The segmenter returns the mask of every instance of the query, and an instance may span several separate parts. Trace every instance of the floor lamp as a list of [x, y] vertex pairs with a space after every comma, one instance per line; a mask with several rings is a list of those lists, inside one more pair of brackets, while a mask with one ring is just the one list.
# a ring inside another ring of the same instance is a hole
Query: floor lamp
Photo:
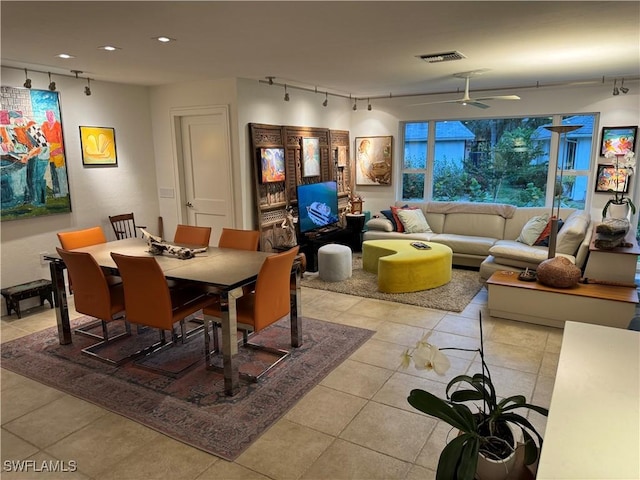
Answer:
[[[578, 129], [582, 127], [582, 125], [552, 125], [550, 126], [544, 126], [544, 128], [554, 133], [557, 133], [559, 137], [557, 145], [556, 174], [554, 178], [554, 183], [553, 190], [554, 194], [551, 212], [551, 227], [549, 239], [548, 258], [550, 259], [555, 257], [558, 230], [558, 223], [562, 191], [563, 187], [562, 183], [564, 168], [564, 161], [560, 161], [560, 156], [562, 135]], [[557, 196], [557, 211], [554, 216], [554, 211], [556, 200], [556, 187], [557, 173], [558, 167], [560, 170], [560, 192]]]

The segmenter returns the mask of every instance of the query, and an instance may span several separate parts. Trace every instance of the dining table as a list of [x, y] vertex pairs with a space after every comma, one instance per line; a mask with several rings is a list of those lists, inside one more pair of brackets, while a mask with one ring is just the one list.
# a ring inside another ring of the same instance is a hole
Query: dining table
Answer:
[[[80, 248], [72, 250], [90, 253], [105, 272], [114, 275], [118, 275], [118, 268], [111, 256], [112, 252], [135, 256], [154, 256], [168, 281], [188, 282], [199, 286], [209, 293], [219, 295], [223, 307], [221, 322], [222, 337], [220, 347], [222, 351], [223, 362], [224, 388], [227, 395], [235, 395], [240, 387], [237, 359], [238, 351], [236, 302], [244, 293], [244, 287], [255, 282], [265, 258], [276, 253], [271, 252], [251, 251], [228, 248], [208, 247], [206, 251], [197, 253], [191, 258], [183, 259], [167, 254], [155, 255], [149, 252], [149, 246], [145, 240], [140, 238], [128, 238]], [[62, 259], [55, 253], [46, 257], [50, 262], [50, 268], [53, 290], [59, 341], [63, 345], [72, 343], [72, 333], [70, 324], [64, 271], [66, 267]], [[294, 348], [302, 345], [301, 310], [301, 263], [295, 260], [291, 274], [291, 311], [290, 315], [291, 335], [291, 344]], [[214, 370], [214, 366], [207, 355], [206, 368]]]

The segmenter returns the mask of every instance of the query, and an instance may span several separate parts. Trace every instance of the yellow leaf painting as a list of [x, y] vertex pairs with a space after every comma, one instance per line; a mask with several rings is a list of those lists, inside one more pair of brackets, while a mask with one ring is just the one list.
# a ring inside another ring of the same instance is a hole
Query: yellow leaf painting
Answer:
[[88, 127], [80, 126], [83, 161], [83, 165], [117, 165], [117, 160], [115, 144], [115, 129], [106, 127]]

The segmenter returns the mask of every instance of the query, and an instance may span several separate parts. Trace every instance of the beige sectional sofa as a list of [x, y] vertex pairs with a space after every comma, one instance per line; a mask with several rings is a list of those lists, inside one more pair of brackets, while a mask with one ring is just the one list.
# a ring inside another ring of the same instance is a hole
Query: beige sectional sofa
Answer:
[[[429, 227], [426, 231], [414, 233], [401, 233], [393, 230], [393, 223], [381, 214], [367, 223], [367, 230], [364, 234], [364, 240], [404, 238], [440, 243], [449, 246], [453, 251], [453, 265], [479, 267], [481, 278], [488, 279], [494, 271], [501, 270], [523, 271], [527, 268], [536, 269], [539, 263], [548, 258], [548, 247], [529, 245], [517, 240], [526, 224], [534, 217], [551, 213], [548, 208], [536, 207], [516, 207], [505, 204], [486, 204], [466, 202], [432, 202], [414, 203], [409, 202], [408, 206], [419, 208], [423, 212]], [[556, 254], [566, 257], [582, 269], [586, 261], [593, 228], [589, 213], [575, 209], [563, 208], [560, 212], [560, 217], [564, 222], [558, 234]], [[397, 202], [397, 208], [408, 203]]]

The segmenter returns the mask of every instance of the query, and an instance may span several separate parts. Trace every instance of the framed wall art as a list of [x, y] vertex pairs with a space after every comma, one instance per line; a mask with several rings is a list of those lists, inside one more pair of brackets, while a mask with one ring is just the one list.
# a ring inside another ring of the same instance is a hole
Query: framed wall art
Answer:
[[617, 155], [623, 155], [634, 150], [637, 134], [637, 126], [627, 126], [623, 127], [602, 127], [601, 149], [600, 153], [603, 157], [607, 152], [611, 152]]
[[12, 220], [71, 212], [71, 204], [68, 183], [66, 157], [58, 92], [52, 91], [2, 86], [0, 98], [0, 134], [2, 138], [1, 153], [1, 183], [2, 187], [1, 206], [1, 221]]
[[79, 126], [80, 132], [82, 155], [82, 161], [84, 166], [117, 166], [117, 156], [115, 136], [115, 129], [110, 127]]
[[285, 153], [284, 148], [261, 148], [260, 151], [261, 178], [261, 182], [264, 183], [280, 182], [285, 180], [285, 161], [284, 157]]
[[598, 192], [607, 192], [628, 193], [630, 173], [627, 169], [621, 168], [616, 168], [616, 166], [611, 164], [599, 164], [598, 167], [595, 191]]
[[369, 137], [357, 137], [355, 140], [356, 164], [356, 185], [379, 185], [386, 186], [391, 185], [392, 161], [392, 136], [373, 136]]
[[304, 177], [319, 176], [320, 174], [320, 161], [319, 138], [302, 138], [302, 144], [303, 162], [302, 168]]

